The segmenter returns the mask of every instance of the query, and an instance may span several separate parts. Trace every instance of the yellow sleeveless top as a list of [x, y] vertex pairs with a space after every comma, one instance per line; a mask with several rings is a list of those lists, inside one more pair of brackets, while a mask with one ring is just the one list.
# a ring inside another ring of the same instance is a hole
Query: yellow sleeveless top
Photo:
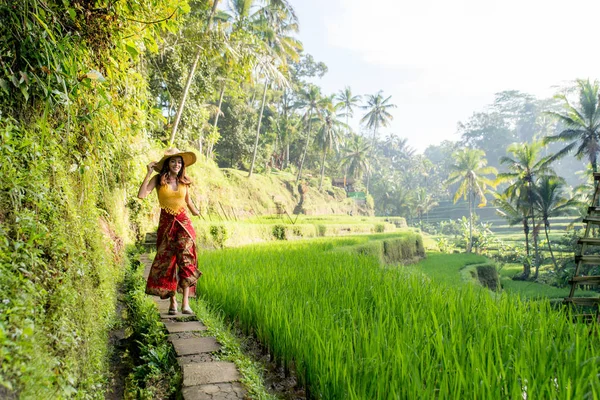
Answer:
[[160, 207], [168, 213], [174, 215], [178, 215], [181, 211], [185, 210], [186, 204], [185, 198], [187, 191], [187, 186], [183, 184], [179, 183], [177, 190], [173, 190], [169, 184], [163, 185], [164, 186], [159, 185], [157, 189], [159, 203]]

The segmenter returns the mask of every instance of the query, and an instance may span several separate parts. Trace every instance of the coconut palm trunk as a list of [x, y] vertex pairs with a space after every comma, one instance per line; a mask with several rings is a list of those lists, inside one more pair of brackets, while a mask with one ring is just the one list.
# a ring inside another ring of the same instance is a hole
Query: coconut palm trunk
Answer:
[[[202, 46], [198, 46], [198, 50], [195, 56], [194, 61], [188, 75], [182, 96], [171, 132], [170, 140], [169, 141], [170, 145], [173, 145], [178, 126], [182, 115], [185, 104], [189, 91], [203, 48]], [[219, 0], [214, 0], [213, 6], [211, 10], [203, 36], [205, 36], [210, 29], [214, 15], [218, 6]]]
[[549, 225], [547, 221], [545, 221], [544, 224], [545, 234], [547, 241], [548, 248], [551, 255], [552, 260], [555, 267], [555, 271], [557, 271], [559, 267], [558, 266], [554, 255], [553, 252], [549, 237], [548, 230], [548, 225]]
[[326, 144], [324, 144], [322, 160], [321, 164], [320, 181], [318, 190], [320, 191], [322, 188], [324, 177], [325, 162], [326, 158], [327, 148]]
[[260, 112], [257, 126], [257, 130], [254, 147], [252, 161], [248, 177], [250, 178], [252, 176], [256, 158], [257, 151], [260, 132], [261, 124], [264, 108], [266, 97], [267, 90], [269, 83], [267, 79], [264, 84], [264, 87], [262, 99]]
[[535, 254], [535, 273], [534, 278], [538, 278], [540, 260], [539, 257], [539, 252], [537, 239], [535, 219], [534, 210], [534, 203], [532, 186], [532, 182], [529, 180], [528, 185], [529, 198], [531, 219], [532, 221], [534, 250]]
[[309, 144], [310, 135], [312, 122], [312, 110], [310, 110], [308, 116], [308, 126], [305, 145], [301, 160], [297, 177], [296, 181], [296, 185], [300, 181], [302, 174], [303, 167]]
[[470, 253], [472, 252], [473, 234], [473, 202], [474, 194], [472, 189], [471, 188], [469, 195], [469, 200], [468, 198], [469, 206], [469, 242], [467, 245], [467, 252]]
[[526, 279], [530, 276], [531, 272], [530, 261], [529, 263], [530, 258], [530, 254], [529, 233], [529, 226], [527, 220], [527, 218], [524, 218], [523, 223], [523, 228], [525, 236], [526, 252], [526, 259], [523, 265], [524, 266], [523, 275]]
[[[376, 121], [375, 124], [373, 134], [372, 143], [370, 151], [369, 158], [373, 157], [372, 156], [373, 151], [375, 147], [376, 136], [378, 127], [378, 123]], [[369, 166], [367, 173], [367, 179], [366, 190], [368, 196], [370, 187], [371, 168]]]

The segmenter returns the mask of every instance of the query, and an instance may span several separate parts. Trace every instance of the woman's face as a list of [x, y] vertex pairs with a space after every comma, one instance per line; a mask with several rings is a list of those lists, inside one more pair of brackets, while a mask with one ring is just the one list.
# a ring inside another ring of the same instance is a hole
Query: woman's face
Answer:
[[168, 162], [169, 167], [169, 171], [174, 174], [177, 175], [183, 166], [183, 161], [182, 157], [176, 156], [178, 157], [173, 157], [169, 159], [169, 164]]

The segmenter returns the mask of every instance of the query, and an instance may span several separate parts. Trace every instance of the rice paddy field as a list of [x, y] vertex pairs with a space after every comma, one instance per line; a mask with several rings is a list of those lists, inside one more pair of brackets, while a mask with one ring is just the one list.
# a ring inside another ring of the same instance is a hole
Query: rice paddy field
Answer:
[[[362, 245], [378, 236], [357, 236], [267, 243], [201, 253], [199, 262], [204, 273], [197, 292], [215, 309], [235, 321], [247, 332], [255, 335], [280, 364], [295, 369], [299, 378], [306, 386], [309, 398], [332, 399], [404, 399], [408, 398], [453, 399], [600, 399], [600, 343], [597, 327], [571, 322], [563, 311], [553, 309], [548, 301], [527, 301], [518, 296], [492, 293], [474, 285], [453, 285], [426, 276], [425, 269], [436, 267], [429, 261], [408, 267], [396, 265], [381, 265], [378, 258], [351, 251], [352, 247]], [[446, 261], [440, 254], [438, 262], [456, 269], [466, 255], [449, 255]]]

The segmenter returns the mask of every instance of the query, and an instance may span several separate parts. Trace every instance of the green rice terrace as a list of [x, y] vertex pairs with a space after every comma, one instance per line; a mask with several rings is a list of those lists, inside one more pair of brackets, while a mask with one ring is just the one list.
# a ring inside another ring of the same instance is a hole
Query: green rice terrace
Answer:
[[595, 377], [600, 371], [595, 359], [600, 353], [596, 328], [572, 323], [562, 309], [554, 309], [548, 300], [528, 301], [518, 294], [492, 292], [461, 278], [460, 270], [469, 264], [484, 264], [490, 260], [476, 255], [429, 253], [426, 259], [416, 264], [382, 263], [378, 253], [359, 251], [381, 241], [414, 242], [415, 233], [405, 233], [263, 244], [202, 253], [201, 259], [206, 276], [200, 283], [201, 298], [217, 311], [236, 321], [244, 332], [254, 335], [265, 345], [272, 356], [285, 367], [294, 369], [313, 397], [331, 399], [404, 398], [591, 398], [598, 396], [600, 385]]
[[0, 400], [92, 399], [97, 400], [446, 400], [600, 400], [600, 83], [596, 41], [598, 22], [600, 2], [588, 1], [584, 8], [558, 1], [523, 8], [519, 2], [433, 2], [278, 0], [13, 0], [0, 3]]

